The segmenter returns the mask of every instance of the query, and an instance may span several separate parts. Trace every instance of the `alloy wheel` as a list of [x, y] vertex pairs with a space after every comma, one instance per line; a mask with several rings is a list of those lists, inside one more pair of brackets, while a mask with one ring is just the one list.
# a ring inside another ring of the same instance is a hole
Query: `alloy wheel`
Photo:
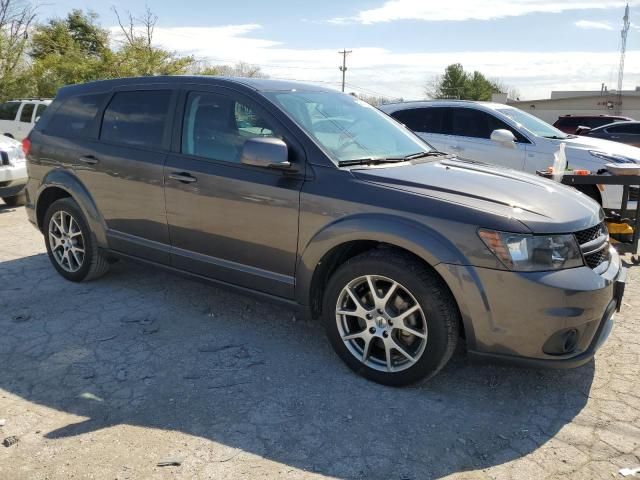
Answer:
[[409, 368], [419, 360], [424, 352], [427, 344], [427, 325], [425, 316], [422, 308], [412, 293], [404, 286], [390, 278], [374, 275], [365, 275], [357, 278], [348, 283], [339, 294], [336, 306], [336, 320], [340, 336], [350, 353], [365, 365], [376, 370], [387, 372], [398, 372]]
[[82, 267], [85, 256], [85, 243], [83, 235], [79, 225], [72, 215], [65, 211], [59, 210], [53, 214], [49, 222], [48, 235], [49, 243], [52, 255], [60, 267], [66, 271], [72, 273], [77, 272]]

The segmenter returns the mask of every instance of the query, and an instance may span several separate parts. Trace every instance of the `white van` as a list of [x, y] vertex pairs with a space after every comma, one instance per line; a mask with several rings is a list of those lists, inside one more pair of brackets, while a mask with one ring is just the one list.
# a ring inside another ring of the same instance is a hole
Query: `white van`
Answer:
[[34, 98], [30, 99], [13, 100], [0, 104], [0, 134], [13, 138], [20, 141], [27, 136], [36, 122], [51, 102], [51, 99]]
[[[435, 100], [431, 101], [408, 102], [385, 105], [378, 107], [409, 128], [439, 151], [453, 153], [460, 157], [482, 162], [495, 164], [532, 173], [552, 165], [561, 143], [566, 144], [565, 152], [569, 167], [573, 169], [585, 169], [596, 172], [609, 163], [640, 163], [640, 148], [597, 138], [569, 135], [521, 110], [504, 104], [455, 100]], [[621, 208], [622, 186], [606, 185], [600, 189], [595, 186], [584, 186], [581, 191], [600, 203], [604, 208], [617, 209]], [[638, 198], [638, 187], [631, 187], [629, 208], [634, 209]]]

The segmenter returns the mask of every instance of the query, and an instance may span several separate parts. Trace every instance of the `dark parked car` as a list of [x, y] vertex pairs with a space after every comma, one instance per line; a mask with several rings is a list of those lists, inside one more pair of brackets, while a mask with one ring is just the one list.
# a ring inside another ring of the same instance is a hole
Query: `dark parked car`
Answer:
[[631, 122], [612, 123], [596, 128], [592, 129], [584, 134], [586, 136], [595, 137], [622, 143], [633, 146], [640, 147], [640, 122], [633, 121]]
[[588, 361], [611, 330], [613, 314], [621, 302], [624, 272], [617, 254], [610, 246], [601, 208], [589, 198], [559, 184], [519, 172], [462, 160], [435, 151], [396, 121], [354, 97], [314, 86], [268, 80], [203, 77], [156, 77], [105, 81], [63, 88], [25, 142], [30, 179], [27, 186], [29, 219], [42, 231], [51, 263], [64, 278], [73, 281], [93, 280], [106, 272], [113, 258], [135, 259], [295, 305], [314, 317], [322, 317], [333, 348], [352, 369], [377, 382], [400, 385], [431, 376], [447, 363], [461, 335], [473, 357], [505, 360], [533, 366], [578, 366]]
[[632, 121], [633, 119], [621, 116], [603, 115], [565, 115], [559, 117], [553, 125], [553, 126], [566, 133], [572, 134], [576, 134], [579, 127], [596, 128], [600, 126], [616, 122]]

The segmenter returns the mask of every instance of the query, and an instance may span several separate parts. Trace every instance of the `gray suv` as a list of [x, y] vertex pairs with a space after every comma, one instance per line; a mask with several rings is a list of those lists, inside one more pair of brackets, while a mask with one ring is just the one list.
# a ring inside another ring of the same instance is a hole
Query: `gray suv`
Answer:
[[152, 77], [104, 81], [62, 88], [24, 144], [28, 159], [27, 209], [30, 221], [42, 232], [53, 267], [68, 281], [86, 281], [102, 276], [116, 258], [133, 259], [294, 305], [323, 320], [331, 345], [350, 368], [375, 381], [395, 386], [432, 376], [447, 363], [461, 337], [471, 356], [527, 365], [576, 367], [590, 360], [611, 329], [614, 313], [621, 304], [625, 275], [618, 254], [611, 248], [601, 208], [589, 198], [557, 183], [515, 171], [463, 160], [438, 152], [390, 117], [353, 97], [314, 86], [268, 80], [203, 77]]

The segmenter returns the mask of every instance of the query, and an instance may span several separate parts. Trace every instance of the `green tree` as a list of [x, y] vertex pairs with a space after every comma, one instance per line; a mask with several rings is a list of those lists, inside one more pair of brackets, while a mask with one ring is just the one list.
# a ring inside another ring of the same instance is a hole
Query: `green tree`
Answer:
[[26, 55], [29, 39], [28, 33], [35, 18], [35, 12], [28, 2], [17, 0], [0, 0], [0, 100], [24, 96], [28, 93], [29, 87], [25, 81], [28, 77], [28, 65]]
[[493, 93], [500, 93], [501, 87], [499, 83], [488, 79], [485, 75], [478, 71], [471, 73], [466, 72], [461, 64], [457, 63], [447, 66], [443, 75], [435, 77], [425, 88], [425, 92], [429, 97], [437, 99], [445, 99], [449, 98], [471, 100], [490, 100]]
[[222, 76], [257, 78], [269, 78], [262, 70], [260, 66], [255, 65], [244, 62], [239, 62], [234, 65], [210, 65], [205, 62], [192, 69], [194, 73], [199, 75]]
[[109, 77], [112, 70], [113, 54], [109, 47], [109, 33], [97, 24], [98, 16], [91, 12], [86, 13], [80, 10], [73, 10], [63, 19], [53, 19], [35, 29], [32, 40], [30, 54], [33, 61], [31, 72], [34, 93], [40, 96], [54, 96], [57, 90], [63, 85], [79, 83]]

